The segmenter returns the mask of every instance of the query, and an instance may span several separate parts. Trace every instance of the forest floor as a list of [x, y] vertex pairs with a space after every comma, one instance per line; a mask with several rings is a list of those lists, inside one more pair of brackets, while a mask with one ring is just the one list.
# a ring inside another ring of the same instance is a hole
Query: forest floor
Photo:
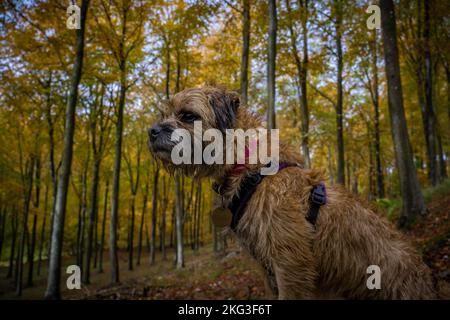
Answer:
[[[62, 294], [65, 299], [260, 299], [264, 298], [264, 288], [262, 279], [254, 262], [231, 243], [225, 252], [219, 253], [214, 253], [211, 245], [203, 247], [197, 252], [193, 252], [190, 248], [186, 248], [185, 268], [177, 270], [173, 262], [173, 250], [168, 250], [167, 260], [163, 262], [158, 252], [155, 265], [149, 266], [147, 254], [142, 258], [140, 266], [136, 266], [133, 271], [127, 270], [127, 252], [120, 252], [120, 271], [121, 283], [113, 286], [109, 285], [109, 265], [106, 261], [104, 273], [98, 273], [97, 269], [92, 270], [92, 283], [87, 286], [83, 286], [81, 290], [73, 290], [63, 289]], [[450, 298], [450, 194], [448, 190], [444, 192], [438, 192], [428, 197], [429, 214], [414, 225], [406, 234], [422, 254], [425, 262], [431, 269], [442, 296]], [[46, 270], [42, 270], [41, 275], [35, 279], [34, 286], [23, 290], [23, 299], [41, 299], [45, 290], [45, 278]], [[0, 299], [8, 299], [15, 298], [13, 280], [5, 278], [7, 268], [0, 268]], [[73, 263], [72, 259], [68, 258], [63, 260], [63, 268]], [[67, 277], [63, 272], [63, 288]]]

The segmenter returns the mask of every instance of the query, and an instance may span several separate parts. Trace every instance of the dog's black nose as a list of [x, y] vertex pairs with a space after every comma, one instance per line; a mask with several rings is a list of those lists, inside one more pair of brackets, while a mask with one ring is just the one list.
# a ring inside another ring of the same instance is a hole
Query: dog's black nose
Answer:
[[162, 130], [162, 128], [158, 125], [157, 125], [153, 126], [153, 127], [149, 129], [149, 136], [152, 141], [155, 140]]

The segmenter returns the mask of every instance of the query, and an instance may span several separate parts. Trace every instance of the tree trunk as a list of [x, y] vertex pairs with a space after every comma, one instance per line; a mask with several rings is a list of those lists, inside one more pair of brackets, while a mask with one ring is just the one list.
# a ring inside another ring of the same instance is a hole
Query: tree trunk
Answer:
[[120, 176], [122, 152], [123, 117], [125, 104], [126, 88], [126, 79], [125, 64], [121, 68], [121, 82], [119, 103], [118, 108], [116, 129], [115, 146], [115, 152], [113, 176], [112, 203], [111, 207], [110, 228], [110, 245], [111, 277], [111, 283], [114, 284], [119, 282], [119, 267], [117, 241], [117, 232], [118, 210], [119, 202], [120, 180]]
[[245, 107], [248, 103], [248, 77], [249, 61], [250, 39], [250, 0], [243, 0], [243, 11], [242, 22], [243, 26], [242, 33], [243, 45], [242, 50], [241, 65], [240, 82], [241, 102]]
[[38, 260], [37, 275], [40, 275], [42, 261], [43, 247], [44, 249], [45, 239], [45, 233], [47, 216], [48, 204], [48, 194], [49, 188], [48, 183], [47, 181], [46, 186], [44, 200], [44, 204], [43, 221], [41, 227], [40, 240], [39, 249]]
[[80, 22], [80, 29], [77, 30], [76, 51], [76, 56], [73, 71], [69, 99], [66, 114], [66, 120], [65, 125], [63, 155], [60, 176], [58, 180], [58, 188], [53, 223], [51, 253], [49, 260], [49, 273], [46, 293], [45, 294], [45, 299], [60, 299], [61, 262], [62, 246], [66, 205], [72, 159], [74, 130], [75, 130], [75, 112], [78, 95], [78, 85], [81, 80], [84, 49], [84, 42], [85, 24], [89, 0], [82, 0]]
[[50, 70], [46, 88], [47, 92], [46, 101], [46, 118], [48, 127], [49, 145], [49, 167], [51, 179], [52, 187], [52, 205], [50, 215], [50, 228], [49, 232], [50, 236], [47, 247], [48, 264], [50, 261], [51, 242], [51, 238], [53, 227], [53, 220], [56, 202], [57, 192], [57, 171], [55, 163], [54, 153], [55, 149], [54, 136], [54, 124], [52, 116], [52, 112], [51, 108], [52, 106], [51, 93], [52, 77], [52, 73]]
[[176, 225], [176, 268], [184, 268], [184, 249], [183, 228], [184, 224], [183, 209], [181, 184], [180, 180], [180, 176], [177, 172], [175, 175], [175, 203]]
[[145, 221], [145, 215], [147, 208], [147, 204], [149, 189], [149, 181], [148, 176], [146, 180], [144, 195], [143, 196], [143, 206], [141, 216], [140, 226], [139, 231], [138, 250], [137, 261], [137, 265], [140, 265], [141, 258], [142, 252], [142, 246], [143, 236]]
[[93, 249], [94, 253], [94, 257], [93, 268], [95, 269], [97, 268], [98, 258], [98, 251], [99, 247], [98, 238], [98, 206], [97, 204], [96, 216], [95, 214], [94, 231], [94, 238], [93, 242], [94, 247]]
[[90, 284], [90, 271], [92, 254], [94, 243], [94, 227], [97, 214], [98, 206], [98, 195], [99, 177], [101, 160], [95, 149], [94, 151], [94, 155], [92, 179], [92, 184], [90, 192], [89, 222], [88, 226], [87, 249], [86, 253], [85, 266], [83, 271], [83, 275], [82, 279], [84, 284]]
[[11, 244], [9, 261], [8, 272], [6, 277], [9, 278], [13, 277], [14, 263], [15, 250], [17, 237], [18, 222], [18, 218], [16, 210], [16, 208], [13, 208], [11, 214], [11, 231], [12, 229], [11, 236]]
[[372, 63], [373, 85], [373, 94], [374, 118], [374, 131], [375, 139], [374, 143], [375, 153], [376, 173], [377, 193], [378, 198], [385, 198], [384, 185], [384, 179], [381, 158], [380, 130], [380, 122], [379, 99], [379, 91], [378, 68], [377, 66], [378, 62], [377, 35], [376, 30], [374, 30], [374, 40], [372, 44], [373, 47], [372, 52]]
[[79, 203], [78, 224], [77, 257], [77, 264], [83, 269], [84, 264], [85, 242], [85, 236], [87, 205], [87, 173], [89, 165], [90, 159], [90, 150], [88, 153], [80, 180], [81, 182], [80, 188], [81, 192], [79, 195]]
[[103, 218], [102, 219], [101, 239], [99, 251], [100, 256], [99, 257], [99, 273], [103, 273], [104, 272], [103, 267], [103, 258], [104, 248], [105, 236], [106, 220], [107, 208], [108, 200], [109, 184], [109, 180], [107, 177], [106, 184], [104, 198]]
[[134, 246], [134, 241], [135, 211], [135, 200], [136, 194], [132, 194], [131, 207], [130, 227], [129, 236], [129, 253], [128, 266], [128, 270], [133, 270], [133, 266]]
[[309, 127], [309, 116], [307, 100], [307, 75], [308, 53], [308, 34], [307, 30], [308, 8], [308, 0], [300, 0], [301, 17], [303, 44], [303, 57], [301, 60], [297, 46], [297, 35], [294, 28], [290, 3], [290, 0], [286, 0], [286, 5], [289, 15], [288, 19], [290, 38], [291, 46], [297, 71], [298, 81], [297, 89], [300, 106], [301, 120], [301, 144], [306, 168], [310, 168], [310, 161], [308, 137]]
[[335, 26], [336, 40], [337, 62], [337, 89], [336, 112], [337, 140], [338, 161], [337, 162], [337, 175], [336, 179], [338, 184], [345, 185], [345, 167], [344, 148], [343, 125], [343, 88], [342, 83], [343, 63], [342, 40], [342, 27], [343, 23], [342, 18], [343, 13], [342, 2], [339, 0], [337, 0], [335, 4], [336, 6], [336, 15]]
[[268, 99], [267, 122], [267, 128], [272, 129], [276, 128], [275, 96], [276, 94], [276, 54], [277, 32], [277, 15], [276, 0], [269, 0], [269, 15], [268, 52], [267, 84], [268, 92]]
[[425, 0], [424, 38], [425, 46], [424, 54], [425, 70], [425, 114], [427, 118], [426, 124], [427, 126], [426, 130], [427, 140], [427, 147], [429, 162], [429, 176], [430, 182], [434, 187], [438, 182], [437, 162], [436, 151], [436, 133], [435, 116], [433, 102], [433, 76], [432, 71], [433, 71], [431, 54], [430, 49], [430, 1]]
[[32, 193], [34, 170], [35, 164], [35, 160], [32, 155], [31, 158], [26, 165], [26, 171], [24, 179], [23, 177], [24, 185], [23, 183], [24, 191], [24, 197], [23, 214], [22, 229], [19, 246], [18, 256], [17, 260], [16, 289], [16, 295], [21, 297], [22, 291], [23, 263], [23, 259], [27, 234], [28, 230], [28, 219], [30, 202]]
[[34, 258], [35, 254], [36, 242], [37, 215], [40, 204], [40, 193], [41, 171], [41, 163], [39, 155], [35, 161], [35, 199], [33, 203], [34, 208], [33, 217], [33, 221], [31, 239], [31, 243], [28, 262], [28, 273], [27, 286], [32, 287], [33, 285]]
[[200, 239], [199, 241], [200, 235], [201, 215], [201, 208], [202, 202], [201, 204], [202, 196], [202, 187], [201, 182], [199, 182], [198, 187], [198, 191], [197, 198], [198, 196], [197, 202], [196, 215], [197, 215], [195, 231], [194, 238], [194, 247], [195, 251], [198, 251], [199, 247]]
[[152, 219], [151, 234], [151, 238], [150, 259], [150, 263], [152, 266], [155, 262], [156, 234], [157, 212], [158, 187], [159, 169], [159, 167], [156, 163], [156, 170], [154, 174], [153, 188], [152, 193], [152, 214], [151, 221]]
[[2, 210], [0, 210], [0, 262], [2, 259], [2, 252], [4, 242], [5, 226], [6, 216], [7, 212], [7, 208], [6, 207]]
[[166, 179], [167, 178], [163, 177], [163, 201], [161, 213], [160, 235], [160, 241], [162, 260], [165, 261], [167, 257], [166, 256], [166, 246], [165, 242], [166, 236], [166, 212], [168, 204], [167, 192], [166, 183]]
[[66, 211], [67, 191], [69, 186], [70, 170], [72, 163], [73, 139], [75, 128], [75, 111], [77, 103], [78, 93], [78, 85], [80, 81], [83, 65], [84, 41], [84, 34], [87, 11], [89, 0], [83, 0], [81, 6], [80, 29], [77, 30], [77, 36], [75, 64], [73, 68], [72, 80], [66, 114], [66, 120], [64, 132], [64, 148], [60, 176], [58, 180], [58, 188], [53, 223], [51, 253], [49, 260], [49, 274], [47, 284], [47, 289], [45, 295], [45, 299], [60, 299], [61, 295], [59, 286], [61, 279], [61, 263], [62, 245], [64, 230], [64, 222]]
[[414, 219], [419, 214], [426, 214], [426, 208], [421, 192], [414, 165], [412, 151], [409, 139], [403, 103], [398, 51], [397, 47], [396, 28], [394, 5], [392, 0], [381, 0], [381, 20], [382, 24], [386, 74], [388, 85], [388, 97], [390, 114], [391, 126], [401, 191], [403, 201], [402, 206], [401, 217], [399, 220], [399, 227], [407, 227]]

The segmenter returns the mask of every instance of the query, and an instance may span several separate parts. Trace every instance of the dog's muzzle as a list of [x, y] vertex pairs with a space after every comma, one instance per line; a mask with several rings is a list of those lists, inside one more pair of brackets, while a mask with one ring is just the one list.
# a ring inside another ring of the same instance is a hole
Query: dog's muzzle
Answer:
[[171, 126], [163, 124], [157, 124], [149, 129], [148, 128], [149, 143], [149, 147], [152, 152], [170, 152], [174, 146], [174, 142], [170, 140], [173, 130]]

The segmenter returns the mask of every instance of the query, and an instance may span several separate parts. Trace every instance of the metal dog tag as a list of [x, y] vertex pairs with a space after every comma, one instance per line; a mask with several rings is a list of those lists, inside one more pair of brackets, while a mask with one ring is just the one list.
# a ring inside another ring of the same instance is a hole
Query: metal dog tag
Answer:
[[230, 226], [232, 219], [232, 215], [231, 211], [227, 208], [222, 207], [218, 207], [211, 212], [211, 217], [213, 222], [215, 226], [219, 228], [223, 228], [227, 226]]

